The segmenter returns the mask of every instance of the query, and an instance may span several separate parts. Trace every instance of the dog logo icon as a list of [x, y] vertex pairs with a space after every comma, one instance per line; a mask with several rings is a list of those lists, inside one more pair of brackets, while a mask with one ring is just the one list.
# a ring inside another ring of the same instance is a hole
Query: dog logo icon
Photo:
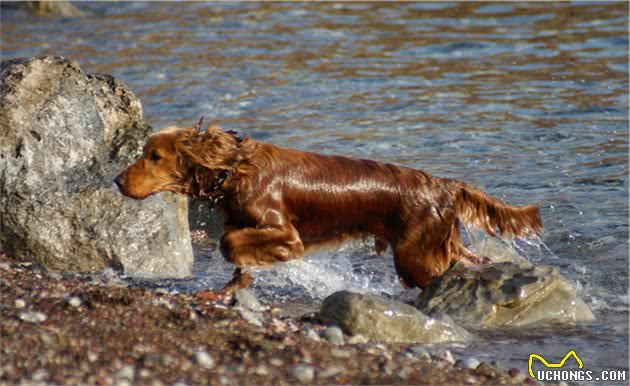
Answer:
[[545, 367], [550, 368], [562, 368], [565, 364], [568, 359], [572, 356], [576, 361], [580, 369], [583, 368], [583, 362], [577, 353], [572, 349], [567, 353], [559, 363], [549, 363], [545, 358], [540, 355], [532, 352], [529, 356], [528, 364], [528, 368], [529, 374], [531, 378], [536, 379], [534, 374], [532, 365], [534, 359], [538, 359]]

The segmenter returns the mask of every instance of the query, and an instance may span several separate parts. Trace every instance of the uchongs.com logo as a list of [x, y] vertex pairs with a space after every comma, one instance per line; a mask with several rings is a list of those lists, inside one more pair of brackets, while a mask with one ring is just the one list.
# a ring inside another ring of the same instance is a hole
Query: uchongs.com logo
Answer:
[[[557, 363], [548, 362], [541, 354], [531, 353], [529, 356], [528, 365], [528, 369], [530, 377], [538, 381], [574, 381], [572, 382], [587, 381], [624, 382], [628, 379], [627, 375], [628, 371], [619, 369], [611, 370], [593, 371], [584, 368], [584, 362], [573, 348]], [[542, 364], [538, 369], [534, 370], [534, 359], [536, 359]], [[569, 361], [572, 357], [573, 361]]]

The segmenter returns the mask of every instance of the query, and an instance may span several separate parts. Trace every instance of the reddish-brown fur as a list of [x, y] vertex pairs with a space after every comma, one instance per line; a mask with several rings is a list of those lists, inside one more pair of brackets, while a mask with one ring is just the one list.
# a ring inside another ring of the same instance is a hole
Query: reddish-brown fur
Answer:
[[459, 238], [459, 222], [479, 227], [495, 237], [497, 228], [502, 236], [524, 237], [540, 233], [543, 226], [536, 206], [515, 207], [505, 204], [462, 182], [432, 176], [419, 170], [361, 159], [313, 153], [283, 148], [249, 139], [242, 139], [217, 127], [209, 127], [204, 133], [197, 128], [168, 130], [155, 134], [146, 145], [143, 156], [116, 179], [121, 192], [138, 200], [165, 190], [213, 200], [224, 215], [224, 232], [220, 248], [225, 258], [238, 266], [234, 278], [225, 291], [249, 285], [252, 278], [239, 267], [265, 265], [297, 258], [313, 248], [365, 235], [375, 235], [377, 252], [381, 252], [388, 246], [392, 246], [396, 270], [403, 284], [409, 287], [424, 287], [446, 270], [453, 261], [464, 259], [475, 262], [482, 261], [461, 244]]

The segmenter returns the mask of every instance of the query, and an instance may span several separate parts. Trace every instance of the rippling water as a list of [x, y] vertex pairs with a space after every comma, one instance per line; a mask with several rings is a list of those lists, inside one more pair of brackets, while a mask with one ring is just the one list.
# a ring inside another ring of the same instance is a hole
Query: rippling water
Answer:
[[[549, 248], [526, 253], [534, 261], [555, 266], [574, 282], [598, 318], [593, 324], [569, 328], [489, 334], [483, 342], [459, 351], [487, 358], [498, 357], [522, 369], [531, 350], [558, 358], [574, 347], [589, 368], [628, 367], [628, 5], [624, 3], [561, 3], [342, 3], [79, 3], [90, 15], [79, 19], [37, 18], [15, 9], [2, 9], [2, 58], [47, 54], [63, 55], [77, 60], [87, 72], [111, 73], [121, 79], [142, 99], [147, 120], [155, 126], [195, 123], [201, 114], [221, 125], [282, 146], [377, 159], [420, 168], [433, 174], [465, 180], [511, 203], [540, 205], [546, 229], [543, 240]], [[259, 273], [255, 289], [266, 299], [298, 296], [322, 297], [342, 286], [401, 297], [390, 259], [377, 257], [360, 244], [335, 252], [321, 252], [303, 261]], [[197, 276], [188, 282], [189, 288], [216, 285], [227, 278], [230, 267], [218, 258], [198, 263]]]

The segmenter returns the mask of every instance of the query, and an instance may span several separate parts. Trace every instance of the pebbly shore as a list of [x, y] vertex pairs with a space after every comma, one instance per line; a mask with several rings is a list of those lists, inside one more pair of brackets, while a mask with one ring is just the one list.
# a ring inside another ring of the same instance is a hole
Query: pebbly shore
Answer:
[[86, 274], [49, 272], [34, 263], [15, 261], [2, 254], [0, 258], [0, 341], [1, 345], [0, 384], [180, 385], [287, 384], [525, 384], [534, 382], [516, 369], [498, 369], [487, 363], [480, 363], [473, 358], [454, 358], [449, 351], [428, 349], [420, 345], [386, 344], [343, 334], [338, 328], [325, 326], [312, 314], [299, 317], [284, 316], [281, 308], [272, 306], [256, 311], [248, 310], [252, 304], [243, 298], [237, 306], [199, 298], [194, 294], [135, 288], [108, 273]]

